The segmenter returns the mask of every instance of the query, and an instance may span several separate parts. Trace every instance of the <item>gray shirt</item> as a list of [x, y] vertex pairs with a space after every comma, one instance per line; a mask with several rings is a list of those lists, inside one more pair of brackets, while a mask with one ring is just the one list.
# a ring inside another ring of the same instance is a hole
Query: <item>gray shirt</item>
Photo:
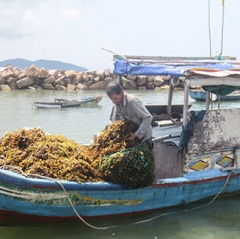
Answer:
[[150, 139], [152, 136], [152, 129], [151, 125], [152, 119], [153, 118], [149, 111], [146, 108], [142, 101], [135, 96], [131, 94], [128, 94], [124, 92], [123, 101], [124, 102], [120, 105], [116, 105], [114, 106], [110, 117], [111, 121], [114, 121], [118, 119], [122, 119], [120, 120], [126, 119], [135, 123], [139, 126], [138, 131], [134, 132], [138, 138], [143, 140], [144, 141]]

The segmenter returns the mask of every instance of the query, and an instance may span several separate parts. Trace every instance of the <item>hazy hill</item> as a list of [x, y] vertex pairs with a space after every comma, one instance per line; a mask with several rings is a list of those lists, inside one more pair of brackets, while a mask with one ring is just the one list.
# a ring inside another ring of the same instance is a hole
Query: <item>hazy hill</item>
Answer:
[[45, 60], [39, 59], [41, 60], [34, 61], [30, 61], [25, 59], [17, 58], [16, 59], [12, 59], [1, 61], [0, 62], [0, 67], [4, 67], [11, 64], [14, 67], [16, 67], [22, 70], [32, 65], [33, 63], [36, 67], [40, 68], [44, 67], [47, 70], [57, 69], [60, 70], [68, 70], [83, 71], [87, 71], [87, 69], [83, 67], [68, 63], [60, 62], [62, 61]]

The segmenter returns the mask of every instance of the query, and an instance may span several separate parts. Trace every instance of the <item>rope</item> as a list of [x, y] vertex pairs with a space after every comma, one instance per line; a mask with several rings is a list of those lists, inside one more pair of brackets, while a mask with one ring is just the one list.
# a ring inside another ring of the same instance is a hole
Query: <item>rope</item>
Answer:
[[222, 192], [226, 186], [232, 173], [234, 172], [232, 171], [231, 171], [228, 176], [225, 183], [224, 184], [222, 188], [212, 200], [208, 203], [204, 205], [189, 209], [181, 210], [183, 211], [175, 212], [165, 213], [149, 219], [140, 221], [135, 223], [133, 223], [133, 225], [138, 224], [149, 222], [160, 217], [180, 213], [191, 211], [203, 208], [208, 206], [212, 204]]
[[97, 227], [87, 222], [81, 217], [83, 216], [80, 216], [75, 207], [73, 203], [72, 202], [71, 197], [70, 199], [69, 194], [63, 185], [58, 181], [54, 179], [47, 177], [35, 174], [28, 174], [25, 176], [34, 176], [42, 178], [51, 180], [52, 181], [53, 181], [59, 185], [60, 185], [66, 196], [68, 200], [71, 207], [75, 213], [78, 218], [86, 225], [94, 229], [103, 230], [113, 228], [117, 226], [105, 227]]
[[71, 197], [70, 199], [69, 194], [63, 185], [58, 181], [52, 178], [36, 174], [25, 174], [20, 167], [8, 165], [5, 165], [1, 168], [5, 169], [9, 169], [14, 171], [16, 170], [20, 172], [23, 176], [30, 177], [34, 177], [46, 179], [53, 181], [59, 185], [61, 185], [60, 186], [64, 192], [66, 196], [71, 207], [78, 218], [86, 225], [94, 229], [103, 230], [113, 228], [117, 226], [105, 227], [97, 227], [93, 225], [92, 225], [84, 220], [79, 214], [76, 209], [73, 203], [72, 202]]

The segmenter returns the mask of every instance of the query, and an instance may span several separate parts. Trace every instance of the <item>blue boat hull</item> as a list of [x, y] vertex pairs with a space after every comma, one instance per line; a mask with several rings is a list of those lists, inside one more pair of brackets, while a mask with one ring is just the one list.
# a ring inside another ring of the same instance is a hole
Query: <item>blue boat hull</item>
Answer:
[[[191, 98], [196, 100], [197, 101], [206, 101], [206, 94], [207, 96], [206, 92], [198, 91], [190, 91], [189, 93]], [[240, 94], [228, 94], [230, 95], [220, 96], [220, 100], [223, 101], [233, 101], [240, 100]], [[212, 97], [212, 101], [217, 101], [217, 95], [213, 95]]]
[[[222, 194], [236, 193], [240, 192], [240, 172], [237, 172], [229, 177], [229, 173], [214, 169], [212, 170], [190, 173], [183, 177], [170, 179], [164, 179], [160, 180], [153, 185], [149, 187], [130, 190], [125, 189], [121, 186], [108, 183], [90, 183], [80, 184], [73, 182], [28, 178], [18, 174], [4, 170], [0, 170], [0, 225], [42, 224], [64, 223], [65, 224], [81, 222], [80, 218], [89, 218], [108, 217], [141, 213], [187, 204], [205, 199], [214, 197], [223, 189]], [[223, 186], [227, 182], [226, 187]]]

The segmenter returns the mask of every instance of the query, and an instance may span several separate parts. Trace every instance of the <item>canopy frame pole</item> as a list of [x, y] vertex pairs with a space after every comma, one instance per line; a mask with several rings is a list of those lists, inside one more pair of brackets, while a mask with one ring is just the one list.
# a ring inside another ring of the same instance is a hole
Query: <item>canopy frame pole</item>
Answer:
[[117, 76], [117, 80], [116, 80], [118, 84], [122, 86], [122, 76], [120, 75], [121, 76]]
[[209, 111], [210, 105], [210, 93], [208, 90], [206, 93], [206, 111]]
[[189, 87], [187, 83], [185, 81], [184, 88], [184, 100], [183, 115], [183, 126], [186, 127], [187, 123], [187, 114], [188, 110], [189, 106], [188, 108], [189, 98]]
[[172, 108], [172, 103], [173, 93], [174, 87], [171, 83], [171, 81], [168, 82], [170, 82], [169, 87], [168, 101], [167, 108], [167, 113], [170, 117], [171, 114]]

